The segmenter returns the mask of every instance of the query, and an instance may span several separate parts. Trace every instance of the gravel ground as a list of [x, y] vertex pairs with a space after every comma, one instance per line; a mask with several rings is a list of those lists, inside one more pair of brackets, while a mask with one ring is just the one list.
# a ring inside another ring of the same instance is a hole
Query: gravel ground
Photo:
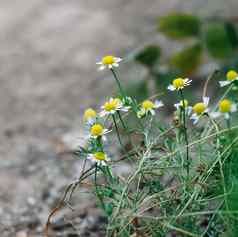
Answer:
[[[238, 0], [188, 0], [149, 0], [114, 0], [86, 1], [80, 0], [0, 0], [0, 76], [1, 80], [0, 93], [0, 228], [3, 237], [29, 237], [42, 236], [42, 226], [46, 221], [49, 211], [56, 203], [62, 193], [65, 186], [79, 174], [81, 167], [81, 161], [75, 159], [70, 155], [62, 152], [70, 148], [75, 137], [81, 136], [80, 115], [84, 107], [98, 105], [104, 96], [105, 91], [111, 90], [112, 86], [111, 76], [106, 73], [97, 73], [95, 63], [104, 53], [111, 53], [122, 56], [148, 41], [159, 39], [168, 52], [169, 48], [166, 39], [154, 33], [154, 23], [157, 16], [172, 10], [192, 11], [204, 16], [211, 14], [219, 14], [227, 16], [236, 16], [238, 7]], [[74, 199], [76, 211], [63, 210], [55, 219], [52, 236], [104, 236], [100, 229], [105, 221], [87, 194], [78, 195]], [[128, 66], [122, 64], [122, 78], [128, 71]], [[63, 220], [66, 215], [73, 223]]]

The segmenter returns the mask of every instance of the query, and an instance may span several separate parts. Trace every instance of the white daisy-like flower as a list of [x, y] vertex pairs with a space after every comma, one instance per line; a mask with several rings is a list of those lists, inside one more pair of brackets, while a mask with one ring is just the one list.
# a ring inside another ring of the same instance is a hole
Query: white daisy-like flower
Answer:
[[208, 109], [209, 101], [209, 97], [203, 97], [203, 102], [196, 103], [192, 108], [193, 112], [193, 113], [190, 118], [191, 118], [192, 121], [193, 119], [193, 124], [196, 124], [202, 115], [204, 115], [204, 114], [209, 112], [209, 107]]
[[95, 110], [91, 108], [89, 108], [85, 110], [83, 116], [84, 123], [85, 122], [89, 124], [91, 124], [95, 122], [97, 114]]
[[117, 111], [121, 111], [126, 112], [128, 111], [130, 107], [128, 106], [124, 106], [122, 101], [118, 98], [110, 98], [109, 101], [105, 102], [103, 106], [102, 107], [101, 106], [102, 110], [99, 115], [101, 116], [99, 117], [103, 117], [108, 115], [112, 115], [116, 113]]
[[226, 120], [230, 118], [230, 114], [237, 111], [237, 106], [236, 104], [231, 102], [231, 101], [227, 99], [224, 99], [220, 101], [218, 105], [218, 111], [216, 112], [212, 112], [211, 114], [212, 118], [217, 118], [221, 116], [224, 116]]
[[107, 68], [112, 69], [114, 67], [118, 67], [120, 62], [122, 61], [122, 59], [118, 57], [115, 57], [111, 55], [107, 55], [103, 57], [100, 62], [95, 63], [99, 65], [100, 65], [99, 68], [99, 70], [103, 70]]
[[223, 87], [229, 85], [235, 81], [238, 81], [238, 73], [236, 72], [237, 71], [231, 70], [227, 72], [226, 77], [227, 80], [225, 81], [219, 81], [220, 87]]
[[185, 99], [185, 100], [182, 101], [182, 100], [178, 103], [174, 104], [174, 105], [177, 110], [181, 109], [185, 109], [185, 113], [188, 115], [190, 115], [192, 111], [192, 108], [193, 107], [189, 106], [188, 100]]
[[189, 78], [182, 79], [184, 78], [177, 78], [175, 79], [171, 82], [173, 83], [168, 86], [168, 90], [172, 91], [184, 89], [183, 88], [190, 85], [192, 81], [192, 80], [187, 79]]
[[142, 102], [141, 107], [139, 111], [137, 113], [138, 118], [142, 118], [144, 116], [148, 114], [155, 115], [155, 110], [163, 106], [163, 105], [162, 101], [158, 100], [157, 100], [154, 102], [153, 102], [150, 100], [146, 100]]
[[87, 159], [92, 161], [93, 163], [97, 163], [99, 165], [106, 166], [108, 165], [107, 162], [110, 161], [110, 158], [108, 158], [107, 153], [106, 155], [103, 151], [99, 151], [97, 152], [96, 152], [88, 154]]
[[90, 130], [90, 134], [89, 137], [92, 138], [96, 139], [100, 137], [105, 141], [106, 140], [106, 136], [105, 135], [110, 132], [109, 130], [104, 128], [103, 125], [102, 125], [99, 123], [95, 123], [91, 126]]

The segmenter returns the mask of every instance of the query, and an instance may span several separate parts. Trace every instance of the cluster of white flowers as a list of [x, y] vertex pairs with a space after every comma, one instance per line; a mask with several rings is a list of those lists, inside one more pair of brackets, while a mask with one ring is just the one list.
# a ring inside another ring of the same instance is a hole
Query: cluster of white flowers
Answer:
[[[225, 120], [230, 118], [230, 114], [237, 111], [237, 105], [228, 99], [226, 98], [219, 101], [218, 106], [218, 111], [211, 111], [209, 107], [209, 97], [203, 97], [201, 101], [196, 103], [192, 106], [190, 106], [188, 100], [183, 98], [183, 89], [191, 84], [192, 80], [185, 78], [177, 78], [172, 81], [172, 83], [168, 86], [168, 90], [173, 91], [179, 91], [182, 98], [179, 102], [173, 105], [177, 111], [183, 111], [188, 118], [189, 116], [195, 125], [203, 115], [207, 115], [214, 119], [224, 115]], [[101, 107], [101, 110], [98, 114], [94, 109], [90, 108], [85, 110], [83, 118], [85, 122], [89, 128], [89, 139], [92, 139], [100, 141], [106, 141], [106, 135], [111, 131], [104, 127], [102, 120], [105, 116], [107, 118], [121, 112], [128, 112], [131, 108], [132, 99], [129, 97], [125, 97], [121, 98], [115, 97], [117, 98], [111, 98], [104, 103]], [[154, 116], [157, 110], [163, 106], [164, 106], [163, 101], [158, 100], [153, 101], [148, 99], [143, 101], [140, 105], [137, 105], [137, 116], [139, 119], [148, 116]], [[100, 145], [100, 149], [88, 153], [87, 158], [92, 161], [100, 165], [107, 165], [107, 162], [110, 160]], [[118, 67], [122, 59], [111, 55], [107, 55], [101, 59], [102, 60], [96, 64], [100, 65], [99, 70], [102, 70], [107, 68], [113, 70], [113, 67]], [[238, 81], [238, 74], [235, 70], [230, 70], [226, 76], [227, 80], [223, 81], [218, 81], [221, 87], [225, 86], [230, 85], [236, 81]]]

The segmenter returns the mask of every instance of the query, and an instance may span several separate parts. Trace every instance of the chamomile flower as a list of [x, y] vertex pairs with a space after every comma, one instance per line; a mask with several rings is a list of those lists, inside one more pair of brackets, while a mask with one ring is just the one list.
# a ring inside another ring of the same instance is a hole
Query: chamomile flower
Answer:
[[120, 62], [122, 61], [122, 59], [118, 57], [115, 57], [111, 55], [107, 55], [103, 57], [100, 62], [95, 63], [99, 65], [100, 65], [99, 70], [103, 70], [107, 68], [112, 69], [114, 67], [118, 67]]
[[91, 124], [95, 121], [97, 114], [95, 110], [91, 108], [89, 108], [85, 110], [83, 116], [83, 120], [87, 123]]
[[194, 121], [193, 122], [195, 125], [203, 114], [204, 116], [204, 114], [209, 112], [208, 103], [209, 105], [209, 97], [203, 97], [203, 102], [196, 103], [192, 108], [193, 113], [190, 118], [192, 118], [190, 119]]
[[178, 103], [174, 104], [174, 105], [177, 110], [180, 109], [185, 109], [186, 114], [189, 115], [190, 115], [191, 111], [192, 113], [192, 108], [193, 107], [189, 106], [188, 100], [184, 99], [185, 100], [182, 100]]
[[238, 73], [236, 71], [232, 70], [231, 70], [227, 72], [226, 77], [227, 80], [225, 81], [219, 81], [220, 87], [223, 87], [228, 85], [234, 82], [234, 81], [238, 81]]
[[163, 105], [162, 101], [157, 100], [154, 102], [153, 102], [150, 100], [146, 100], [142, 102], [140, 109], [137, 113], [138, 118], [142, 118], [144, 116], [148, 114], [155, 115], [155, 110], [163, 106]]
[[108, 115], [112, 115], [117, 111], [122, 111], [126, 112], [128, 111], [130, 107], [128, 106], [124, 106], [122, 101], [118, 98], [110, 98], [108, 102], [107, 100], [102, 107], [101, 106], [102, 110], [100, 113], [100, 117], [103, 117]]
[[189, 78], [182, 79], [184, 78], [177, 78], [175, 79], [171, 82], [173, 83], [168, 86], [168, 90], [172, 91], [184, 89], [183, 88], [190, 85], [192, 81], [192, 80], [187, 79]]
[[99, 165], [106, 166], [108, 161], [110, 161], [110, 160], [106, 154], [102, 151], [98, 151], [93, 153], [88, 154], [87, 159], [92, 161], [93, 163], [97, 163]]
[[229, 119], [232, 112], [236, 112], [237, 110], [237, 105], [233, 103], [229, 100], [228, 99], [224, 99], [220, 101], [219, 102], [218, 107], [218, 111], [216, 112], [211, 113], [211, 115], [213, 118], [217, 118], [224, 115], [225, 119]]
[[106, 140], [106, 139], [105, 135], [110, 132], [109, 130], [104, 128], [103, 125], [102, 125], [99, 123], [94, 123], [90, 128], [90, 137], [96, 139], [100, 137], [104, 140]]

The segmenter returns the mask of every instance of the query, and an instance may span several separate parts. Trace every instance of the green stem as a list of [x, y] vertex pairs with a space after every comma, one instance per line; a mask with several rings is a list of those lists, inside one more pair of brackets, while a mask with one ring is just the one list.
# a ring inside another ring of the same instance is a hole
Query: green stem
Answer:
[[118, 140], [120, 144], [124, 151], [124, 147], [122, 142], [121, 139], [119, 132], [118, 125], [117, 127], [116, 119], [114, 114], [112, 114], [113, 121], [115, 126], [116, 132], [118, 139]]
[[112, 68], [110, 69], [115, 79], [117, 84], [120, 91], [121, 96], [124, 98], [126, 98], [126, 95], [124, 90], [123, 89], [119, 79], [114, 69]]
[[228, 119], [226, 119], [227, 128], [228, 128], [230, 132], [231, 128], [231, 123], [230, 118]]
[[122, 117], [119, 111], [117, 111], [118, 116], [121, 123], [128, 136], [129, 141], [133, 147], [133, 145], [132, 140], [130, 134], [130, 130], [129, 132], [128, 128], [124, 122]]
[[184, 97], [182, 90], [180, 88], [179, 92], [182, 100], [182, 106], [183, 104], [181, 111], [182, 109], [183, 117], [183, 125], [184, 135], [186, 146], [186, 165], [187, 177], [187, 181], [189, 178], [189, 171], [190, 167], [189, 154], [189, 150], [188, 143], [189, 145], [188, 138], [186, 122], [186, 113]]
[[96, 163], [95, 168], [95, 174], [94, 179], [95, 185], [96, 195], [98, 199], [99, 200], [101, 205], [104, 210], [105, 210], [105, 203], [104, 205], [103, 199], [101, 195], [99, 189], [98, 191], [97, 178], [98, 165]]
[[[224, 99], [230, 92], [232, 90], [233, 84], [234, 83], [232, 83], [225, 92], [219, 100], [220, 101]], [[209, 133], [210, 135], [211, 129], [209, 129], [209, 124], [207, 124], [204, 129], [202, 135], [202, 137], [207, 136]], [[216, 111], [217, 107], [218, 109], [219, 101], [215, 106], [212, 112]]]

